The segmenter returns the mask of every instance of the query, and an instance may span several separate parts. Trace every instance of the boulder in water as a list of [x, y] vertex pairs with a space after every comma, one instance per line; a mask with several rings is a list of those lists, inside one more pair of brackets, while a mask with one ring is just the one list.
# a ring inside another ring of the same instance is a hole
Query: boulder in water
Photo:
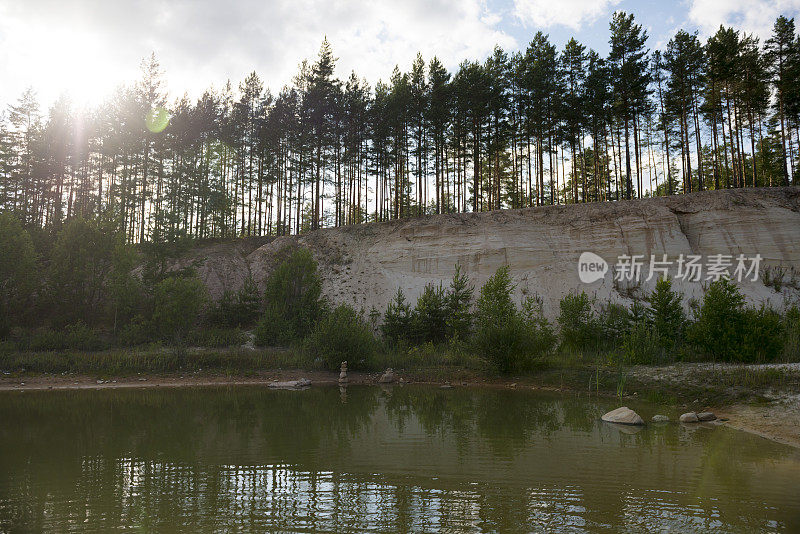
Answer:
[[681, 415], [679, 420], [683, 423], [696, 423], [700, 421], [696, 412], [689, 412]]
[[626, 407], [621, 407], [604, 414], [601, 418], [602, 421], [613, 423], [629, 425], [643, 425], [645, 424], [642, 418], [634, 411]]
[[664, 423], [669, 421], [669, 417], [664, 415], [654, 415], [652, 418], [652, 422], [657, 423]]
[[697, 413], [697, 417], [699, 421], [713, 421], [717, 419], [716, 415], [714, 413], [710, 412], [700, 412], [702, 413]]

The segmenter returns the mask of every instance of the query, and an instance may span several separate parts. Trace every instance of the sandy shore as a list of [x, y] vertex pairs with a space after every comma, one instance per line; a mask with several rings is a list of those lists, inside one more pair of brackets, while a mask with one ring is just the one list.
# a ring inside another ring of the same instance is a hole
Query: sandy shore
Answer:
[[[177, 376], [144, 376], [98, 379], [86, 376], [55, 376], [45, 375], [16, 377], [0, 376], [0, 391], [72, 390], [81, 389], [151, 388], [156, 387], [189, 387], [251, 385], [266, 385], [273, 381], [295, 380], [301, 378], [308, 378], [315, 384], [337, 384], [338, 374], [322, 371], [287, 371], [262, 372], [254, 376], [191, 375]], [[348, 373], [349, 384], [367, 384], [376, 382], [378, 374]]]
[[717, 415], [730, 419], [725, 424], [733, 428], [758, 435], [776, 442], [800, 448], [800, 394], [793, 399], [787, 399], [763, 406], [737, 405], [723, 408]]

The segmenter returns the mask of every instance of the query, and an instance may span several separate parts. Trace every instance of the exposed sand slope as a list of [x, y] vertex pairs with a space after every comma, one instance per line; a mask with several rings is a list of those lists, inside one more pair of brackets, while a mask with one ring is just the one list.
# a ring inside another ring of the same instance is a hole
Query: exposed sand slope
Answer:
[[[236, 289], [250, 273], [260, 286], [274, 267], [276, 255], [285, 247], [298, 243], [309, 248], [319, 263], [324, 293], [333, 303], [346, 302], [366, 311], [374, 307], [382, 312], [399, 287], [413, 303], [428, 282], [447, 284], [458, 262], [477, 288], [502, 265], [509, 265], [517, 288], [517, 296], [539, 294], [550, 318], [557, 314], [559, 300], [570, 291], [583, 289], [599, 298], [628, 302], [632, 296], [646, 294], [656, 279], [638, 287], [614, 282], [612, 269], [600, 280], [588, 285], [580, 282], [577, 271], [577, 259], [584, 250], [598, 254], [612, 266], [621, 254], [668, 255], [669, 260], [676, 260], [680, 254], [700, 254], [706, 258], [712, 254], [761, 255], [765, 266], [779, 266], [800, 276], [800, 187], [717, 191], [633, 201], [546, 207], [473, 214], [453, 214], [321, 230], [298, 237], [277, 238], [255, 248], [227, 243], [197, 249], [192, 256], [205, 260], [199, 270], [213, 298], [226, 289]], [[797, 288], [785, 287], [779, 292], [765, 286], [761, 280], [742, 284], [743, 293], [754, 303], [766, 302], [779, 307], [798, 298]], [[707, 282], [675, 283], [688, 299], [701, 297]]]

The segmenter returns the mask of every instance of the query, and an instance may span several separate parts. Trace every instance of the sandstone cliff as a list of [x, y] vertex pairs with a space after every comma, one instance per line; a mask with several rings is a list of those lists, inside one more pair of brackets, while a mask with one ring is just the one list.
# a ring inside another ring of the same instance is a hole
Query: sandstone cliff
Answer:
[[[784, 281], [779, 290], [764, 285], [762, 276], [739, 285], [752, 303], [766, 302], [778, 308], [797, 300], [800, 269], [800, 188], [776, 188], [704, 192], [678, 196], [620, 202], [546, 207], [473, 214], [453, 214], [321, 230], [298, 237], [264, 238], [205, 246], [192, 251], [192, 257], [201, 261], [200, 274], [215, 299], [226, 289], [237, 289], [249, 273], [262, 288], [281, 248], [297, 244], [308, 247], [318, 261], [325, 295], [334, 303], [345, 302], [367, 312], [373, 307], [382, 312], [399, 286], [413, 302], [428, 282], [447, 284], [458, 262], [477, 288], [502, 265], [509, 265], [519, 296], [536, 294], [542, 298], [547, 316], [558, 315], [558, 301], [571, 290], [584, 290], [600, 299], [628, 302], [647, 293], [655, 282], [614, 282], [614, 267], [620, 255], [644, 255], [643, 279], [646, 275], [650, 256], [666, 254], [671, 262], [683, 255], [701, 255], [704, 261], [712, 255], [762, 255], [761, 272], [769, 268], [771, 276], [782, 272]], [[605, 259], [611, 267], [602, 279], [588, 285], [581, 282], [578, 275], [578, 257], [587, 250]], [[688, 299], [701, 297], [708, 280], [698, 282], [678, 281], [674, 284]]]

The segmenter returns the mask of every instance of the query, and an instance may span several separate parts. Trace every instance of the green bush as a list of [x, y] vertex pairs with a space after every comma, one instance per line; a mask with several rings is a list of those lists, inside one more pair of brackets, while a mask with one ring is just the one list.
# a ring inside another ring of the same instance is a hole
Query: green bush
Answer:
[[363, 317], [349, 306], [343, 304], [336, 307], [320, 319], [306, 340], [307, 348], [314, 358], [320, 359], [328, 370], [338, 370], [342, 361], [347, 361], [349, 369], [362, 369], [373, 359], [376, 348], [376, 341], [371, 329]]
[[800, 361], [800, 308], [794, 306], [787, 311], [784, 317], [784, 342], [782, 352], [782, 358], [786, 361], [796, 362]]
[[12, 326], [20, 323], [31, 303], [36, 282], [36, 257], [31, 237], [18, 220], [11, 215], [3, 212], [0, 216], [0, 340], [8, 335]]
[[665, 353], [661, 339], [658, 334], [647, 321], [639, 320], [632, 324], [624, 338], [622, 349], [623, 359], [626, 364], [649, 364], [662, 363], [665, 358]]
[[53, 247], [49, 265], [48, 294], [53, 321], [58, 323], [67, 318], [77, 319], [92, 324], [101, 318], [109, 301], [107, 281], [113, 271], [115, 255], [122, 238], [107, 221], [74, 219], [68, 222], [60, 231]]
[[461, 271], [461, 266], [457, 264], [455, 267], [455, 272], [447, 292], [446, 299], [446, 308], [447, 316], [446, 321], [447, 335], [450, 340], [456, 341], [469, 339], [472, 332], [473, 322], [473, 318], [470, 310], [474, 291], [474, 287], [470, 285], [467, 278]]
[[139, 314], [117, 332], [117, 344], [126, 347], [141, 345], [154, 341], [161, 337], [154, 331], [156, 330], [152, 323]]
[[14, 344], [18, 350], [26, 351], [49, 351], [72, 350], [96, 351], [106, 348], [106, 344], [97, 330], [93, 329], [83, 323], [79, 322], [57, 330], [42, 328], [31, 331], [18, 331], [15, 336]]
[[647, 299], [650, 306], [647, 310], [647, 319], [657, 335], [659, 344], [666, 349], [671, 349], [682, 342], [685, 333], [686, 317], [681, 303], [682, 299], [680, 295], [672, 290], [670, 280], [663, 278], [658, 281], [654, 290]]
[[66, 337], [67, 348], [77, 350], [96, 351], [107, 347], [97, 330], [90, 327], [80, 322], [75, 324], [66, 326], [64, 330]]
[[225, 291], [218, 302], [210, 308], [206, 321], [211, 325], [231, 328], [236, 327], [245, 327], [254, 323], [258, 318], [261, 306], [261, 299], [256, 285], [252, 278], [248, 276], [239, 292]]
[[381, 327], [381, 331], [385, 339], [392, 344], [396, 345], [403, 341], [407, 341], [410, 335], [412, 320], [411, 309], [405, 298], [403, 291], [399, 288], [393, 300], [389, 302]]
[[109, 302], [115, 330], [119, 327], [126, 325], [138, 316], [151, 313], [149, 287], [138, 277], [133, 274], [133, 270], [137, 264], [138, 258], [132, 246], [119, 242], [115, 246], [112, 260], [113, 266], [109, 276], [108, 284]]
[[296, 339], [296, 335], [293, 331], [293, 326], [287, 319], [284, 314], [276, 306], [267, 306], [266, 310], [257, 325], [254, 333], [255, 337], [254, 343], [259, 346], [286, 346]]
[[780, 314], [769, 308], [763, 306], [759, 308], [748, 308], [744, 310], [742, 318], [743, 328], [741, 334], [742, 338], [739, 361], [748, 362], [771, 362], [780, 357], [784, 344], [784, 326]]
[[534, 353], [533, 343], [535, 341], [526, 323], [520, 315], [515, 314], [498, 323], [491, 325], [479, 324], [475, 337], [476, 348], [480, 354], [488, 360], [497, 371], [503, 374], [509, 374], [525, 368], [531, 362], [529, 357]]
[[413, 340], [418, 344], [430, 342], [435, 344], [445, 341], [447, 334], [447, 306], [445, 293], [440, 284], [438, 287], [427, 283], [412, 313], [412, 332]]
[[475, 347], [479, 354], [486, 358], [498, 372], [507, 374], [524, 368], [532, 364], [534, 358], [550, 348], [553, 341], [552, 333], [543, 317], [538, 315], [533, 303], [528, 303], [528, 309], [519, 312], [511, 299], [514, 287], [511, 282], [508, 266], [503, 266], [482, 286], [476, 305], [476, 318]]
[[723, 277], [710, 285], [704, 296], [697, 319], [690, 327], [687, 332], [687, 337], [689, 341], [705, 354], [721, 361], [741, 361], [740, 355], [742, 339], [744, 298], [735, 285]]
[[[589, 336], [594, 329], [599, 334], [594, 344], [589, 343], [584, 340], [582, 345], [575, 347], [587, 349], [593, 346], [597, 349], [616, 350], [622, 346], [626, 339], [635, 320], [632, 316], [632, 311], [623, 305], [615, 302], [608, 302], [600, 305], [594, 326], [590, 323], [580, 335]], [[638, 312], [637, 305], [635, 301], [633, 311]]]
[[558, 319], [562, 347], [579, 351], [594, 350], [598, 348], [601, 331], [600, 326], [592, 306], [592, 301], [585, 292], [567, 294], [559, 303], [560, 311]]
[[163, 280], [156, 285], [154, 292], [154, 299], [153, 324], [157, 327], [162, 338], [174, 342], [182, 342], [186, 336], [196, 325], [206, 299], [206, 292], [205, 287], [197, 277], [170, 277]]
[[779, 357], [785, 344], [784, 333], [784, 323], [778, 313], [765, 307], [756, 308], [745, 308], [744, 298], [734, 284], [726, 279], [720, 279], [710, 285], [704, 297], [697, 320], [687, 329], [687, 339], [703, 353], [720, 361], [739, 362], [760, 362], [771, 361]]
[[242, 345], [247, 340], [241, 330], [234, 328], [201, 328], [191, 332], [187, 337], [187, 345], [211, 348], [222, 348]]
[[532, 353], [537, 356], [552, 351], [557, 344], [558, 340], [557, 336], [552, 326], [545, 316], [541, 299], [537, 297], [527, 297], [523, 302], [521, 313], [523, 319], [530, 331], [531, 337], [530, 341]]
[[271, 309], [271, 314], [280, 313], [291, 326], [291, 335], [297, 339], [302, 339], [310, 332], [323, 310], [323, 303], [321, 299], [321, 281], [317, 272], [317, 264], [308, 250], [304, 248], [295, 248], [290, 251], [287, 258], [278, 265], [268, 278], [266, 282], [265, 301], [267, 307]]

